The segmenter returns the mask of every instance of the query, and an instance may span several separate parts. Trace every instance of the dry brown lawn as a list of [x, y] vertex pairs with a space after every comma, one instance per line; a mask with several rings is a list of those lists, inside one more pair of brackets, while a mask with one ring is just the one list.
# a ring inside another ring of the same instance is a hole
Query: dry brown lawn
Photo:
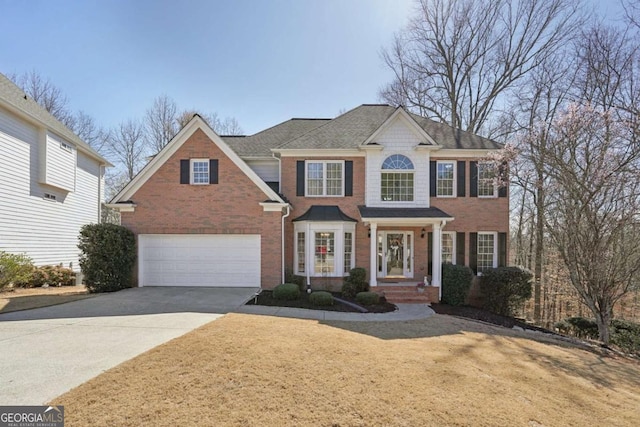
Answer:
[[562, 342], [484, 324], [441, 315], [418, 321], [376, 323], [326, 322], [236, 314], [230, 314], [114, 368], [54, 400], [55, 404], [65, 405], [66, 425], [71, 426], [427, 426], [592, 426], [637, 426], [640, 418], [640, 365], [637, 361], [600, 355]]
[[91, 297], [84, 286], [64, 286], [62, 287], [34, 288], [19, 288], [8, 291], [0, 292], [0, 313], [4, 313], [9, 312], [49, 306]]

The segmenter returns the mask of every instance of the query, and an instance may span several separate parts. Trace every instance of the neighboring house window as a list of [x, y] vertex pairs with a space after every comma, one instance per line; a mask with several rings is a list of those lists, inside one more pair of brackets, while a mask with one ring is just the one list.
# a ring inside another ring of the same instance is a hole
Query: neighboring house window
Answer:
[[349, 273], [352, 267], [352, 258], [353, 252], [352, 247], [353, 243], [352, 238], [353, 234], [350, 232], [346, 232], [344, 235], [344, 273], [347, 274]]
[[455, 232], [442, 232], [442, 263], [446, 263], [455, 264]]
[[382, 164], [381, 181], [381, 201], [414, 201], [414, 166], [410, 159], [405, 156], [396, 154], [388, 157]]
[[495, 197], [496, 193], [495, 184], [495, 171], [493, 166], [489, 163], [478, 163], [478, 197]]
[[297, 235], [297, 273], [304, 274], [305, 272], [305, 261], [306, 256], [305, 245], [305, 232], [298, 232]]
[[332, 275], [335, 271], [335, 232], [315, 232], [315, 261], [314, 270], [316, 274], [325, 275]]
[[455, 185], [455, 162], [445, 162], [437, 161], [437, 197], [454, 197], [455, 195], [454, 191]]
[[[301, 221], [295, 222], [294, 235], [294, 269], [296, 274], [314, 277], [342, 277], [348, 274], [355, 264], [355, 222], [329, 222]], [[309, 264], [305, 263], [309, 256]]]
[[497, 240], [496, 233], [490, 232], [485, 232], [483, 233], [478, 233], [477, 242], [477, 270], [479, 275], [484, 271], [488, 269], [497, 267]]
[[307, 168], [306, 177], [306, 196], [342, 196], [344, 185], [344, 162], [340, 161], [309, 161], [305, 163]]
[[73, 151], [73, 147], [70, 145], [66, 143], [61, 141], [60, 143], [60, 147], [66, 151], [71, 152]]
[[209, 184], [209, 159], [191, 159], [191, 184], [198, 185]]

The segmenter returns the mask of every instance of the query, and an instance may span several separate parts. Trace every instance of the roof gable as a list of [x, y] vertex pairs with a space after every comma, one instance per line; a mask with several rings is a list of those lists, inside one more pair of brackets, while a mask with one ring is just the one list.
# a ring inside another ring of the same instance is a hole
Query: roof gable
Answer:
[[437, 147], [438, 145], [433, 139], [415, 120], [412, 116], [407, 113], [403, 107], [397, 107], [394, 113], [383, 123], [380, 126], [369, 138], [362, 143], [362, 145], [367, 145], [375, 142], [379, 139], [384, 139], [385, 133], [390, 131], [395, 126], [399, 125], [407, 129], [416, 139], [419, 144], [430, 145]]
[[229, 146], [221, 137], [216, 134], [206, 122], [198, 115], [194, 115], [190, 122], [185, 126], [181, 130], [117, 195], [111, 201], [112, 204], [127, 202], [159, 168], [176, 153], [181, 146], [199, 129], [244, 173], [267, 197], [269, 201], [285, 204], [284, 200], [265, 183]]

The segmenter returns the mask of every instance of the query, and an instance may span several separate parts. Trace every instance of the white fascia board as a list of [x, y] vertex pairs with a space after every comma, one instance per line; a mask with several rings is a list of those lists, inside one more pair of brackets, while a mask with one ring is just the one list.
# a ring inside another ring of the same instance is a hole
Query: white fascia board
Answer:
[[355, 149], [271, 149], [272, 152], [280, 154], [281, 157], [363, 157], [366, 155], [356, 147]]
[[282, 211], [285, 207], [290, 206], [290, 205], [286, 203], [272, 202], [260, 202], [259, 205], [263, 207], [263, 211], [267, 212]]
[[452, 159], [461, 158], [478, 158], [480, 159], [488, 156], [492, 152], [499, 150], [497, 149], [449, 149], [443, 148], [437, 152], [437, 158], [448, 158]]
[[211, 141], [217, 145], [220, 150], [242, 170], [263, 192], [269, 199], [281, 203], [285, 203], [278, 194], [273, 191], [230, 147], [210, 127], [200, 116], [196, 115], [123, 189], [112, 199], [111, 203], [129, 200], [140, 188], [188, 139], [197, 129], [201, 129]]
[[108, 203], [104, 206], [114, 209], [118, 210], [120, 212], [134, 212], [137, 205], [133, 203]]
[[363, 146], [371, 143], [398, 118], [399, 118], [414, 132], [417, 137], [425, 142], [436, 146], [438, 145], [434, 139], [422, 129], [414, 119], [405, 111], [403, 107], [398, 107], [394, 113], [370, 136], [362, 144]]
[[366, 217], [361, 219], [365, 226], [375, 222], [379, 226], [423, 226], [427, 225], [440, 224], [444, 221], [445, 222], [449, 222], [454, 220], [455, 218], [451, 217], [435, 218], [386, 218]]

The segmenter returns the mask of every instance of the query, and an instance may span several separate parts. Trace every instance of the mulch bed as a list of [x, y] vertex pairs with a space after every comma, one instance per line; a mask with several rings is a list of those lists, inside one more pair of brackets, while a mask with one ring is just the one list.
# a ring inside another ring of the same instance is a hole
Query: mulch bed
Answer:
[[[273, 306], [299, 308], [330, 311], [359, 313], [359, 311], [352, 307], [334, 300], [334, 305], [330, 306], [317, 306], [312, 304], [309, 300], [309, 294], [305, 293], [301, 293], [300, 299], [289, 301], [277, 300], [272, 297], [272, 291], [262, 291], [258, 297], [250, 300], [246, 305], [254, 305]], [[382, 313], [395, 311], [397, 308], [394, 304], [389, 303], [382, 297], [379, 304], [363, 307], [370, 313]], [[357, 304], [355, 299], [342, 297], [340, 293], [332, 293], [335, 297]]]
[[431, 304], [431, 307], [436, 313], [441, 314], [452, 315], [481, 321], [509, 328], [518, 327], [525, 329], [534, 330], [546, 333], [555, 334], [555, 332], [525, 322], [511, 317], [495, 314], [479, 308], [470, 306], [453, 306], [439, 303], [441, 304]]

